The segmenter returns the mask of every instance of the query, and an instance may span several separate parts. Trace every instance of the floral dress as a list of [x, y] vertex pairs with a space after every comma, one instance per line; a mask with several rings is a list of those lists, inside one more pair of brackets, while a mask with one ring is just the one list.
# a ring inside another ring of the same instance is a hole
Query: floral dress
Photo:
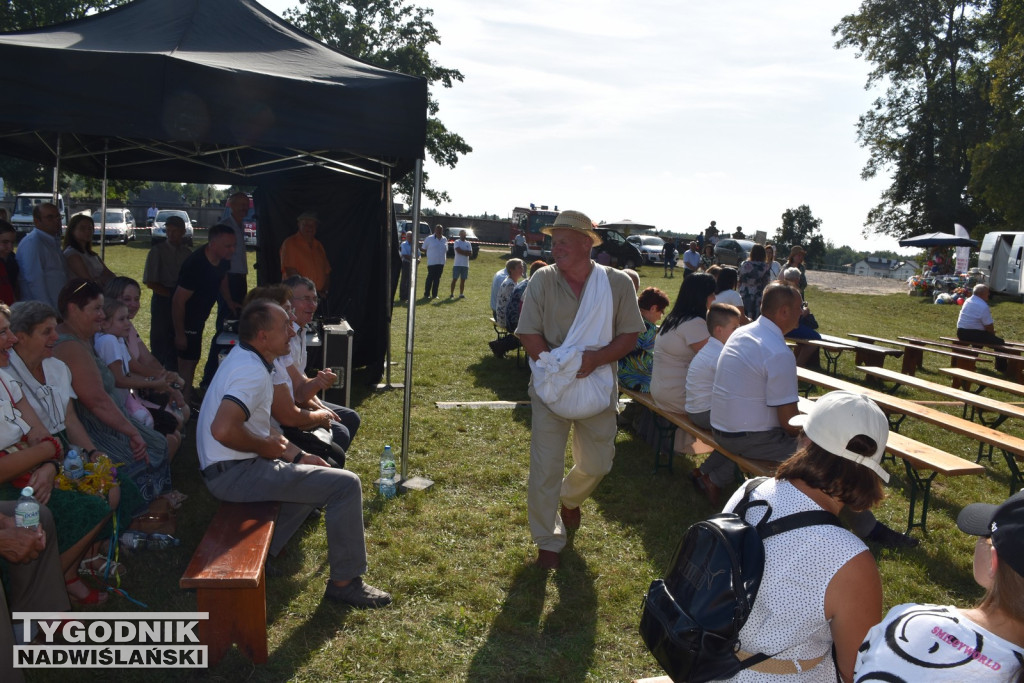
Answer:
[[743, 301], [745, 314], [751, 321], [759, 317], [761, 300], [764, 289], [770, 282], [771, 271], [769, 265], [765, 262], [747, 260], [741, 264], [738, 275], [738, 290]]
[[653, 363], [653, 351], [658, 330], [657, 326], [645, 320], [646, 329], [638, 337], [635, 348], [618, 361], [618, 381], [628, 388], [650, 394], [650, 386]]

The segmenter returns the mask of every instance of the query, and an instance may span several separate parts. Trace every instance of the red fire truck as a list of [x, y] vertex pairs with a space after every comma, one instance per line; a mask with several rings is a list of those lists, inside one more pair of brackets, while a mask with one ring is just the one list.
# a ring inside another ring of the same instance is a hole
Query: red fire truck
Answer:
[[515, 207], [512, 214], [511, 238], [514, 244], [516, 236], [521, 233], [525, 236], [527, 247], [527, 256], [531, 258], [542, 258], [545, 247], [545, 241], [550, 242], [550, 237], [541, 232], [541, 228], [552, 224], [558, 213], [558, 209], [556, 205], [552, 211], [545, 205], [538, 206], [532, 203], [527, 207]]

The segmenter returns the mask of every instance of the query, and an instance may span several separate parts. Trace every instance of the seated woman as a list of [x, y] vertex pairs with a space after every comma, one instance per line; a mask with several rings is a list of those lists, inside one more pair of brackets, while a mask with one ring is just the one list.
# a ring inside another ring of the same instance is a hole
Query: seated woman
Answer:
[[104, 288], [104, 299], [115, 299], [127, 306], [129, 322], [129, 330], [125, 341], [131, 358], [130, 372], [141, 378], [158, 378], [167, 383], [168, 388], [152, 390], [143, 387], [139, 394], [148, 408], [162, 408], [175, 416], [179, 424], [178, 429], [182, 431], [190, 416], [190, 410], [180, 390], [184, 383], [181, 377], [172, 368], [164, 368], [142, 340], [132, 322], [140, 309], [141, 303], [141, 289], [137, 280], [124, 276], [116, 276]]
[[648, 287], [641, 292], [638, 298], [638, 304], [645, 323], [645, 331], [639, 335], [635, 348], [618, 361], [618, 378], [620, 383], [630, 388], [646, 393], [650, 392], [651, 374], [653, 366], [653, 349], [658, 329], [657, 323], [662, 317], [670, 302], [663, 291], [654, 287]]
[[[686, 377], [691, 360], [706, 343], [710, 335], [706, 323], [707, 310], [714, 300], [715, 280], [705, 273], [694, 273], [684, 279], [672, 310], [666, 318], [656, 338], [653, 353], [653, 365], [650, 392], [659, 408], [672, 413], [684, 413], [686, 402]], [[674, 450], [681, 453], [694, 453], [695, 439], [682, 429], [676, 430]]]
[[730, 266], [723, 266], [718, 273], [716, 280], [716, 286], [714, 302], [731, 305], [737, 307], [742, 312], [744, 309], [743, 300], [736, 288], [738, 285], [738, 271], [734, 268]]
[[92, 249], [92, 240], [95, 226], [91, 217], [86, 214], [77, 214], [70, 219], [63, 241], [64, 254], [71, 276], [89, 280], [101, 286], [113, 278], [114, 274], [108, 269], [100, 258]]
[[[869, 628], [880, 619], [882, 601], [881, 580], [873, 556], [861, 540], [841, 526], [819, 525], [800, 528], [763, 539], [765, 558], [760, 588], [749, 617], [739, 634], [743, 652], [769, 654], [771, 658], [737, 674], [733, 681], [776, 681], [784, 683], [803, 681], [834, 681], [836, 669], [845, 681], [852, 681], [858, 648]], [[837, 515], [844, 506], [856, 511], [865, 511], [883, 499], [882, 482], [889, 478], [880, 463], [888, 436], [887, 416], [867, 397], [846, 392], [832, 392], [817, 400], [808, 414], [795, 417], [791, 423], [803, 425], [802, 447], [779, 467], [775, 477], [752, 489], [751, 501], [768, 501], [772, 521], [798, 512], [823, 510]], [[766, 507], [750, 506], [744, 518], [753, 525], [763, 519]], [[724, 511], [734, 511], [744, 494], [741, 487], [727, 503]]]
[[[115, 388], [114, 379], [107, 367], [95, 353], [92, 343], [103, 317], [102, 308], [103, 296], [99, 286], [87, 280], [73, 278], [60, 292], [58, 303], [63, 322], [57, 327], [58, 336], [52, 354], [69, 366], [72, 376], [72, 388], [77, 396], [77, 410], [80, 419], [91, 439], [118, 467], [119, 473], [126, 474], [137, 485], [144, 500], [148, 503], [165, 494], [172, 494], [167, 441], [164, 436], [125, 415], [112, 398]], [[168, 496], [175, 503], [182, 499], [181, 494]]]
[[[293, 358], [290, 353], [275, 359], [273, 378], [274, 393], [271, 408], [271, 416], [285, 437], [304, 451], [320, 457], [333, 467], [343, 468], [345, 463], [345, 445], [338, 443], [332, 428], [332, 423], [337, 421], [337, 416], [330, 410], [305, 404], [297, 405], [295, 393], [296, 385], [304, 386], [306, 380], [295, 367]], [[243, 304], [243, 308], [255, 299], [269, 299], [278, 303], [294, 318], [291, 288], [281, 285], [254, 288], [250, 291]]]
[[[977, 502], [962, 509], [956, 521], [960, 530], [977, 538], [974, 551], [973, 570], [974, 580], [987, 591], [981, 602], [974, 609], [961, 609], [954, 606], [904, 604], [893, 607], [879, 624], [872, 627], [860, 649], [854, 674], [857, 680], [927, 681], [933, 683], [960, 681], [1020, 682], [1024, 667], [1024, 515], [1024, 493], [1017, 493], [999, 506]], [[888, 634], [899, 633], [898, 640]]]
[[31, 485], [35, 499], [51, 509], [56, 526], [62, 567], [69, 597], [79, 604], [101, 604], [107, 599], [106, 593], [91, 589], [78, 578], [79, 562], [96, 541], [110, 535], [109, 519], [119, 503], [120, 493], [115, 482], [108, 480], [109, 488], [96, 495], [55, 488], [55, 480], [60, 470], [65, 448], [40, 419], [29, 400], [31, 393], [23, 390], [23, 385], [8, 374], [12, 347], [19, 340], [11, 328], [10, 311], [6, 305], [0, 304], [0, 386], [0, 411], [4, 418], [0, 424], [0, 499], [17, 500], [23, 487]]

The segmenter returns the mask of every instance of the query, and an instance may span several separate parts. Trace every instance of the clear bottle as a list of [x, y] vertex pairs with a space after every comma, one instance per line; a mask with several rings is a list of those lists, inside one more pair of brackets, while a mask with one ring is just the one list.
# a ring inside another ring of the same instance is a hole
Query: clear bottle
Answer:
[[128, 550], [141, 550], [147, 548], [149, 538], [149, 534], [141, 531], [133, 530], [128, 530], [121, 534], [119, 540], [122, 547]]
[[178, 404], [176, 400], [172, 400], [170, 405], [171, 411], [176, 417], [178, 419], [179, 423], [183, 421], [183, 412]]
[[69, 479], [76, 480], [84, 476], [85, 472], [84, 465], [81, 455], [78, 449], [72, 446], [68, 450], [64, 460], [63, 467], [64, 473]]
[[150, 549], [164, 549], [180, 545], [180, 540], [168, 534], [154, 533], [149, 535], [145, 546]]
[[21, 494], [15, 509], [15, 523], [17, 527], [28, 528], [37, 528], [39, 525], [40, 513], [40, 506], [37, 500], [33, 496], [33, 487], [27, 486], [22, 489]]
[[380, 459], [380, 468], [379, 491], [380, 495], [386, 499], [394, 498], [396, 494], [395, 478], [396, 468], [393, 454], [390, 445], [386, 445]]

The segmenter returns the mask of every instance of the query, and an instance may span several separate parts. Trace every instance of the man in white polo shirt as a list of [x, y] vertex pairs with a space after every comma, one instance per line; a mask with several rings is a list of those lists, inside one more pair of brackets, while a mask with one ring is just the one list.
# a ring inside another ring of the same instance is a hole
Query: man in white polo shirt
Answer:
[[289, 353], [289, 341], [294, 334], [289, 315], [277, 303], [258, 299], [245, 307], [239, 319], [239, 342], [220, 365], [207, 392], [200, 410], [196, 434], [200, 467], [208, 489], [217, 499], [234, 502], [281, 501], [269, 554], [276, 556], [314, 508], [324, 507], [330, 574], [323, 598], [363, 608], [383, 607], [391, 602], [391, 595], [361, 581], [367, 569], [360, 479], [349, 471], [329, 467], [323, 459], [302, 451], [271, 427], [271, 412], [273, 359]]
[[[761, 316], [754, 322], [739, 328], [726, 342], [719, 357], [712, 394], [711, 421], [715, 438], [724, 449], [736, 455], [759, 460], [784, 461], [797, 451], [800, 428], [789, 423], [798, 413], [798, 386], [795, 356], [785, 343], [785, 335], [798, 325], [802, 309], [802, 296], [798, 288], [777, 281], [765, 288], [761, 303]], [[917, 540], [893, 530], [875, 519], [870, 511], [853, 513], [844, 508], [843, 519], [857, 536], [890, 547], [910, 547], [918, 544]]]
[[424, 287], [424, 299], [437, 298], [440, 281], [444, 268], [447, 256], [448, 241], [443, 237], [443, 228], [439, 223], [435, 228], [433, 234], [425, 238], [420, 249], [427, 256], [427, 275]]
[[1000, 346], [1005, 341], [994, 333], [994, 322], [988, 302], [990, 293], [989, 286], [982, 284], [976, 284], [972, 291], [972, 296], [967, 299], [960, 310], [957, 323], [957, 336], [961, 341]]

